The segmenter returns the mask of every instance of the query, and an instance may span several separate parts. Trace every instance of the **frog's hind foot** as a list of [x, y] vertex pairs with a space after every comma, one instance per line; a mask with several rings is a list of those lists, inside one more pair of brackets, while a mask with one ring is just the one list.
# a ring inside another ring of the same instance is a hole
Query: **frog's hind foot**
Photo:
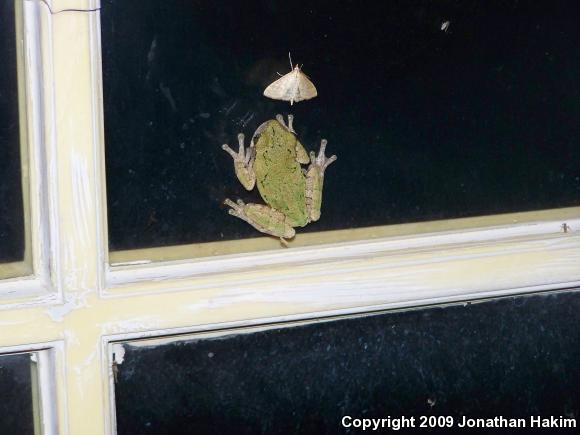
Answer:
[[294, 116], [291, 114], [288, 115], [288, 121], [287, 125], [284, 121], [283, 115], [279, 114], [276, 115], [276, 120], [290, 132], [294, 134], [296, 134], [295, 130], [293, 128], [293, 122]]
[[290, 239], [294, 237], [295, 231], [287, 221], [286, 216], [282, 213], [268, 206], [259, 204], [245, 203], [240, 199], [235, 202], [225, 198], [224, 203], [230, 207], [228, 211], [229, 214], [245, 221], [259, 231], [279, 238], [284, 245], [283, 239]]
[[244, 208], [245, 204], [242, 200], [238, 199], [237, 203], [232, 201], [228, 198], [224, 199], [224, 204], [229, 206], [228, 213], [233, 216], [237, 217], [243, 220], [247, 221], [247, 217], [244, 212]]
[[337, 160], [337, 156], [333, 155], [327, 158], [325, 155], [326, 146], [328, 142], [326, 139], [322, 139], [318, 155], [316, 156], [312, 150], [310, 153], [310, 164], [309, 169], [313, 167], [319, 168], [318, 169], [321, 177], [323, 177], [326, 169], [330, 164]]
[[255, 224], [246, 212], [246, 208], [251, 206], [254, 204], [247, 204], [239, 198], [236, 202], [234, 202], [228, 198], [224, 199], [224, 204], [229, 206], [230, 208], [228, 211], [229, 214], [245, 221], [256, 228]]

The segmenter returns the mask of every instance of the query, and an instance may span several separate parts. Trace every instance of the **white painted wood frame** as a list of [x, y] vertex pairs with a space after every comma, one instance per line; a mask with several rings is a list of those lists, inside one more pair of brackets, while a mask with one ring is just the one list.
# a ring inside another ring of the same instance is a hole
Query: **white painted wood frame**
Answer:
[[[99, 12], [64, 12], [51, 15], [46, 6], [34, 0], [23, 0], [25, 15], [26, 102], [28, 110], [31, 177], [31, 209], [34, 232], [34, 276], [0, 282], [0, 353], [41, 349], [51, 353], [48, 361], [40, 362], [43, 386], [55, 399], [52, 404], [44, 403], [45, 434], [114, 434], [111, 356], [113, 342], [139, 338], [308, 319], [397, 308], [466, 301], [514, 294], [580, 287], [580, 207], [564, 209], [390, 227], [377, 234], [353, 229], [355, 241], [342, 236], [338, 244], [320, 234], [321, 245], [145, 264], [138, 262], [111, 267], [108, 263]], [[100, 7], [98, 0], [51, 0], [51, 9], [56, 12], [69, 8], [92, 9]]]

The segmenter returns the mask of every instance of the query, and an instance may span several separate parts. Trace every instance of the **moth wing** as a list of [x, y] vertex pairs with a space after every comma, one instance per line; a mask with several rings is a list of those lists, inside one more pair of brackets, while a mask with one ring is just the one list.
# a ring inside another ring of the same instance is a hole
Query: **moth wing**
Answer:
[[294, 97], [294, 101], [298, 101], [307, 100], [313, 98], [317, 96], [317, 91], [314, 85], [306, 75], [301, 72], [300, 71], [297, 79], [298, 83], [296, 94]]
[[293, 70], [275, 81], [268, 86], [264, 91], [263, 95], [270, 98], [278, 100], [288, 101], [292, 98], [293, 90], [296, 80], [295, 73], [294, 75]]

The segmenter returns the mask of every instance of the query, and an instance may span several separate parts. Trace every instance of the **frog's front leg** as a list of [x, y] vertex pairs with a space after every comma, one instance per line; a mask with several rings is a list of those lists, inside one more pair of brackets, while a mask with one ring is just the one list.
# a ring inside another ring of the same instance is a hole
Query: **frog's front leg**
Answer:
[[[308, 154], [301, 143], [297, 139], [296, 141], [295, 149], [296, 153], [296, 161], [302, 164], [306, 164], [310, 162]], [[283, 117], [281, 114], [277, 114], [276, 117], [277, 121], [291, 133], [296, 136], [296, 133], [293, 127], [293, 123], [294, 117], [292, 114], [288, 114], [288, 124], [286, 125]]]
[[256, 176], [254, 171], [255, 149], [253, 141], [251, 142], [249, 147], [245, 150], [244, 143], [244, 133], [238, 134], [239, 149], [238, 154], [234, 151], [226, 144], [222, 145], [222, 149], [229, 153], [234, 161], [234, 165], [236, 176], [244, 187], [249, 191], [253, 189], [256, 181]]
[[288, 114], [288, 124], [284, 123], [284, 119], [282, 114], [277, 114], [276, 116], [276, 120], [290, 132], [294, 134], [296, 134], [296, 133], [293, 127], [293, 123], [294, 117], [292, 114]]
[[295, 231], [288, 222], [286, 216], [282, 213], [268, 206], [259, 204], [250, 203], [246, 204], [240, 199], [236, 203], [227, 198], [224, 203], [230, 207], [229, 214], [237, 217], [247, 222], [259, 231], [279, 238], [282, 243], [286, 244], [286, 239], [290, 239], [294, 237]]
[[322, 139], [318, 156], [315, 156], [314, 152], [310, 151], [310, 164], [306, 173], [306, 183], [305, 192], [307, 212], [310, 221], [316, 221], [320, 218], [321, 210], [322, 195], [324, 176], [324, 172], [329, 165], [337, 159], [336, 154], [328, 158], [325, 155], [325, 150], [327, 143], [327, 139]]

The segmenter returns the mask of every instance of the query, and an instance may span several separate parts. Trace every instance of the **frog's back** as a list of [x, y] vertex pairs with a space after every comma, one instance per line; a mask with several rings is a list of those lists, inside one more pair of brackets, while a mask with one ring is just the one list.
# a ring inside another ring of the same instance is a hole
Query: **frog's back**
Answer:
[[305, 194], [305, 179], [300, 166], [296, 159], [296, 148], [297, 138], [276, 120], [270, 120], [260, 127], [260, 132], [255, 143], [256, 149], [255, 171], [258, 189], [262, 197], [267, 204], [286, 215], [290, 220], [293, 226], [304, 226], [307, 222]]

